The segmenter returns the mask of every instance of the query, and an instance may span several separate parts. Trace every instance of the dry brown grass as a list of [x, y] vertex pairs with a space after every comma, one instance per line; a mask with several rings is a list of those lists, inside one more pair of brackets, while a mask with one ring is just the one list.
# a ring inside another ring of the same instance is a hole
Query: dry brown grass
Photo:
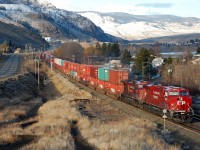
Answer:
[[45, 104], [39, 109], [38, 114], [38, 118], [39, 122], [34, 124], [29, 127], [25, 129], [25, 133], [29, 135], [34, 135], [42, 137], [35, 143], [28, 145], [21, 149], [27, 149], [31, 148], [36, 149], [74, 149], [74, 142], [72, 137], [70, 133], [70, 126], [71, 126], [70, 122], [71, 120], [75, 120], [79, 118], [77, 115], [77, 111], [71, 107], [68, 100], [74, 97], [72, 95], [68, 95], [63, 97], [62, 97], [55, 101], [50, 101]]
[[64, 95], [67, 94], [71, 94], [77, 97], [78, 99], [78, 97], [91, 98], [92, 95], [86, 91], [80, 89], [72, 83], [67, 80], [67, 79], [62, 76], [58, 74], [53, 71], [52, 71], [48, 73], [48, 77], [49, 76], [51, 81], [55, 87], [60, 93], [60, 94]]
[[156, 126], [152, 122], [145, 120], [136, 118], [132, 118], [128, 120], [124, 120], [119, 122], [112, 122], [107, 124], [103, 124], [100, 122], [96, 121], [92, 123], [88, 120], [84, 118], [85, 119], [80, 119], [78, 123], [79, 128], [82, 134], [88, 141], [90, 143], [102, 150], [117, 149], [156, 149], [154, 150], [160, 149], [158, 150], [169, 149], [174, 150], [181, 149], [177, 146], [171, 146], [165, 143], [163, 139], [156, 133]]
[[6, 99], [6, 101], [2, 101], [0, 104], [0, 105], [2, 108], [0, 112], [0, 122], [6, 122], [18, 119], [20, 117], [26, 116], [27, 114], [33, 107], [42, 103], [40, 98], [36, 98], [31, 100], [28, 102], [26, 102], [22, 100], [19, 98], [15, 98], [13, 99]]
[[52, 98], [52, 95], [57, 97], [57, 96], [61, 97], [54, 100], [50, 100], [42, 106], [40, 108], [38, 112], [38, 122], [28, 127], [24, 130], [26, 135], [34, 135], [40, 137], [38, 141], [25, 146], [21, 149], [74, 149], [74, 141], [70, 133], [71, 127], [71, 121], [75, 120], [79, 120], [81, 116], [73, 105], [75, 105], [73, 103], [69, 103], [70, 100], [75, 100], [73, 99], [78, 98], [91, 97], [91, 94], [85, 91], [81, 90], [71, 83], [66, 79], [53, 71], [47, 73], [50, 81], [47, 86], [45, 90], [49, 90], [52, 92], [46, 93], [48, 98]]
[[18, 134], [19, 135], [23, 135], [23, 131], [19, 126], [15, 125], [16, 126], [10, 126], [6, 128], [2, 127], [0, 129], [0, 136], [1, 134], [0, 139], [0, 144], [3, 145], [10, 144], [15, 142], [19, 140]]

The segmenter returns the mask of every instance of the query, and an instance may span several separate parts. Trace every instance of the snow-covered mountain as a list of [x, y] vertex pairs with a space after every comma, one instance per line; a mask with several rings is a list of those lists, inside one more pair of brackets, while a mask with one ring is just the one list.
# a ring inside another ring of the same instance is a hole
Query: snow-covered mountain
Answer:
[[31, 30], [32, 32], [37, 33], [45, 37], [50, 37], [53, 39], [60, 39], [58, 40], [67, 39], [79, 39], [88, 40], [95, 39], [101, 41], [109, 41], [116, 40], [115, 37], [105, 34], [103, 30], [95, 25], [92, 21], [76, 13], [65, 10], [58, 9], [52, 5], [52, 4], [45, 0], [0, 0], [0, 22], [2, 22]]
[[34, 6], [47, 7], [52, 8], [50, 7], [55, 8], [55, 6], [54, 6], [46, 0], [1, 0], [0, 3], [3, 4], [22, 4], [32, 6], [30, 5]]
[[129, 40], [137, 40], [150, 38], [155, 37], [170, 36], [195, 33], [200, 33], [200, 19], [198, 18], [186, 18], [174, 16], [166, 15], [159, 15], [145, 16], [133, 15], [125, 13], [109, 13], [87, 12], [79, 12], [79, 14], [89, 19], [98, 26], [102, 29], [105, 31], [103, 32], [110, 34], [114, 36], [123, 38]]

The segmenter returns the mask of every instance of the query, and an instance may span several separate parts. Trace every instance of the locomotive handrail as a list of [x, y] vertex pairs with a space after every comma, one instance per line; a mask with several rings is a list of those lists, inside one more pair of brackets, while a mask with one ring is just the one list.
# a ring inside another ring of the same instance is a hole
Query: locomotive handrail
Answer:
[[190, 104], [187, 104], [190, 109], [191, 109], [192, 115], [194, 115], [194, 110], [188, 105]]

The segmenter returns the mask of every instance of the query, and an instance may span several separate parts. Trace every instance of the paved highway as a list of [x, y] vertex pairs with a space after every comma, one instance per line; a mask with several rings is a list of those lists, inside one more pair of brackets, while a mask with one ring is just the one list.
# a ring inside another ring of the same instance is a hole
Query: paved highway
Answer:
[[22, 56], [18, 54], [10, 54], [10, 56], [4, 63], [2, 67], [1, 69], [0, 67], [0, 79], [3, 78], [9, 77], [18, 73], [21, 71], [21, 66]]

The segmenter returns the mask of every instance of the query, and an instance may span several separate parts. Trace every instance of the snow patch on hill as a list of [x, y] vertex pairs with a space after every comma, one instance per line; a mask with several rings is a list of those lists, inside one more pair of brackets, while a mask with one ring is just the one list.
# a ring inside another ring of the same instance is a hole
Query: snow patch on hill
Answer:
[[37, 33], [44, 37], [48, 36], [56, 40], [58, 39], [63, 40], [74, 39], [93, 40], [106, 41], [108, 42], [116, 38], [110, 36], [106, 34], [90, 20], [74, 12], [69, 11], [60, 9], [58, 9], [45, 0], [19, 0], [15, 1], [9, 0], [2, 0], [0, 3], [0, 21], [22, 27]]
[[14, 4], [0, 4], [0, 7], [4, 7], [6, 10], [11, 12], [14, 11], [29, 12], [31, 12], [31, 8], [23, 4], [16, 4], [18, 5]]
[[[108, 14], [99, 13], [95, 12], [84, 12], [79, 14], [89, 19], [98, 26], [104, 30], [104, 32], [109, 34], [129, 40], [136, 40], [150, 38], [155, 37], [168, 36], [184, 34], [195, 33], [200, 33], [200, 19], [196, 18], [197, 19], [191, 18], [183, 18], [177, 17], [176, 21], [176, 16], [167, 16], [172, 18], [170, 19], [172, 20], [165, 18], [167, 19], [162, 19], [162, 16], [160, 16], [160, 21], [158, 15], [156, 19], [153, 17], [140, 16], [136, 16], [135, 19], [134, 19], [127, 21], [127, 17], [126, 20], [121, 20], [124, 18], [117, 19], [113, 17]], [[132, 15], [133, 19], [134, 15]], [[179, 18], [180, 20], [179, 22], [178, 20]]]

